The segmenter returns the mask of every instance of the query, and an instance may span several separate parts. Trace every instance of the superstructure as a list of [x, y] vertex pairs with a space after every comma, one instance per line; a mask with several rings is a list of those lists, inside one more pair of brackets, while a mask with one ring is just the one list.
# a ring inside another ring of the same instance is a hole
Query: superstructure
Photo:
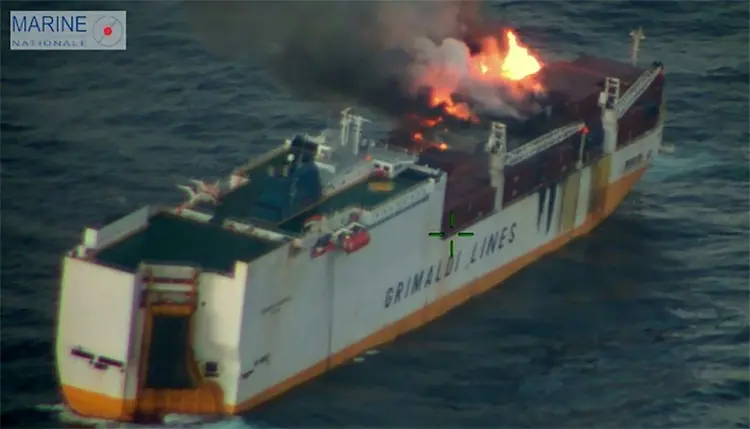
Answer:
[[572, 61], [548, 64], [534, 76], [549, 94], [540, 110], [525, 121], [486, 123], [484, 140], [460, 144], [440, 140], [411, 151], [404, 141], [378, 142], [365, 137], [366, 120], [348, 109], [342, 112], [339, 130], [327, 130], [317, 136], [298, 135], [211, 185], [198, 180], [181, 187], [190, 197], [178, 207], [145, 207], [98, 228], [85, 228], [81, 243], [64, 256], [56, 344], [57, 366], [64, 399], [74, 411], [85, 416], [129, 421], [172, 413], [231, 414], [247, 410], [378, 345], [430, 321], [496, 285], [541, 256], [592, 230], [616, 209], [660, 150], [664, 117], [664, 70], [660, 63], [639, 67], [629, 64], [585, 56]]

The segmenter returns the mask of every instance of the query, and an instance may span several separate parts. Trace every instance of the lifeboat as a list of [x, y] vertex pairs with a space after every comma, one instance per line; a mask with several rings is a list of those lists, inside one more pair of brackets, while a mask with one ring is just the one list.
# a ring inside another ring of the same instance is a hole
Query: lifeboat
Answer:
[[336, 246], [333, 239], [332, 234], [326, 234], [318, 239], [311, 249], [311, 257], [316, 258], [334, 250]]
[[338, 238], [339, 244], [342, 249], [348, 253], [353, 253], [368, 245], [370, 241], [370, 236], [366, 229], [361, 225], [356, 223], [345, 229], [339, 233]]

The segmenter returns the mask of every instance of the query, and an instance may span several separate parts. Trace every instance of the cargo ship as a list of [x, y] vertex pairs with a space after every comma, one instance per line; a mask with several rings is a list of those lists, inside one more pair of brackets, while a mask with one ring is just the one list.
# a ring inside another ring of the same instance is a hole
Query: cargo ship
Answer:
[[126, 421], [146, 420], [170, 414], [227, 415], [241, 413], [432, 320], [493, 287], [546, 254], [591, 231], [617, 208], [660, 150], [664, 118], [664, 67], [658, 62], [644, 68], [635, 65], [641, 31], [635, 32], [630, 63], [586, 56], [546, 65], [534, 75], [548, 93], [546, 104], [528, 121], [486, 123], [482, 140], [474, 142], [473, 150], [461, 150], [444, 141], [409, 151], [408, 145], [367, 139], [363, 129], [367, 120], [347, 109], [341, 113], [340, 126], [317, 135], [299, 134], [212, 184], [197, 180], [179, 187], [189, 196], [180, 206], [145, 207], [100, 226], [85, 228], [81, 242], [63, 256], [56, 342], [56, 362], [63, 399], [73, 411], [83, 416]]

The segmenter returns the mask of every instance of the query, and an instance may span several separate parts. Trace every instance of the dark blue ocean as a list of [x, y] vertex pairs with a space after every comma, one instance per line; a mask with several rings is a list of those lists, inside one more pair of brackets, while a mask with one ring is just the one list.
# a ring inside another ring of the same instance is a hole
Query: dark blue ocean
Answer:
[[[668, 103], [665, 142], [675, 146], [675, 153], [662, 155], [624, 203], [598, 230], [522, 271], [496, 289], [426, 327], [379, 349], [379, 353], [320, 378], [242, 417], [191, 425], [225, 428], [423, 427], [554, 428], [724, 428], [749, 426], [748, 229], [748, 141], [748, 2], [649, 1], [527, 2], [494, 3], [492, 12], [518, 27], [522, 40], [544, 56], [573, 56], [581, 52], [627, 60], [630, 29], [642, 25], [647, 36], [641, 51], [642, 62], [661, 61], [666, 65]], [[213, 57], [193, 35], [178, 1], [120, 3], [112, 1], [105, 7], [128, 10], [128, 47], [126, 52], [16, 52], [8, 49], [8, 9], [99, 9], [96, 3], [3, 4], [2, 17], [1, 145], [2, 426], [46, 428], [105, 423], [73, 423], [61, 409], [52, 354], [60, 256], [78, 241], [83, 227], [114, 213], [151, 203], [177, 203], [180, 196], [174, 185], [188, 177], [216, 177], [297, 131], [317, 131], [328, 117], [331, 107], [295, 97], [249, 59], [235, 60]], [[167, 425], [184, 426], [189, 422], [178, 418]]]

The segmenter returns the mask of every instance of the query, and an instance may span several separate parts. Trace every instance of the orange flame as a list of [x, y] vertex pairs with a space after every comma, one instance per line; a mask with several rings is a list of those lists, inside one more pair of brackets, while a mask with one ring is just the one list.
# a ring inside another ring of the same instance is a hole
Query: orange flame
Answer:
[[503, 56], [500, 52], [497, 39], [490, 37], [484, 40], [482, 46], [482, 52], [478, 55], [472, 58], [474, 75], [481, 80], [497, 81], [502, 80], [519, 81], [539, 71], [542, 66], [541, 62], [530, 53], [528, 48], [520, 44], [517, 37], [512, 31], [508, 30], [505, 34], [508, 44], [508, 50]]
[[[504, 32], [508, 47], [507, 52], [502, 54], [498, 40], [494, 37], [487, 37], [482, 44], [482, 51], [478, 54], [469, 58], [469, 77], [471, 81], [494, 85], [504, 85], [510, 88], [512, 94], [521, 95], [526, 91], [538, 91], [542, 89], [540, 85], [529, 77], [539, 71], [542, 67], [542, 63], [530, 52], [528, 48], [521, 44], [516, 34], [510, 30]], [[435, 108], [441, 106], [445, 114], [463, 120], [477, 122], [478, 120], [467, 104], [453, 101], [452, 95], [458, 88], [458, 83], [454, 78], [443, 79], [444, 76], [437, 72], [430, 71], [424, 78], [431, 89], [429, 106]], [[425, 127], [432, 127], [441, 121], [437, 119], [422, 121]]]
[[436, 117], [438, 118], [434, 118], [430, 119], [431, 118], [423, 119], [421, 122], [422, 125], [429, 128], [435, 127], [435, 126], [443, 121], [444, 120], [440, 117]]
[[466, 120], [476, 121], [477, 119], [472, 113], [467, 105], [463, 103], [457, 103], [453, 101], [451, 94], [451, 90], [447, 88], [433, 88], [430, 97], [430, 107], [434, 108], [442, 105], [444, 112], [450, 116], [461, 119]]
[[[533, 76], [544, 66], [519, 40], [518, 36], [510, 29], [501, 34], [506, 38], [507, 51], [503, 53], [498, 37], [488, 37], [482, 41], [482, 48], [480, 53], [467, 58], [468, 76], [464, 72], [462, 80], [468, 79], [469, 83], [480, 83], [493, 87], [504, 86], [512, 97], [521, 97], [531, 91], [541, 91], [542, 87]], [[450, 70], [439, 70], [430, 68], [419, 79], [421, 84], [430, 88], [429, 103], [430, 108], [441, 108], [443, 115], [467, 121], [478, 122], [478, 118], [473, 113], [467, 104], [454, 101], [452, 94], [458, 91], [461, 80], [455, 72]], [[418, 118], [420, 130], [411, 135], [412, 141], [418, 144], [424, 143], [426, 139], [423, 132], [443, 122], [444, 117]], [[448, 144], [438, 141], [430, 144], [442, 150], [447, 150]]]

